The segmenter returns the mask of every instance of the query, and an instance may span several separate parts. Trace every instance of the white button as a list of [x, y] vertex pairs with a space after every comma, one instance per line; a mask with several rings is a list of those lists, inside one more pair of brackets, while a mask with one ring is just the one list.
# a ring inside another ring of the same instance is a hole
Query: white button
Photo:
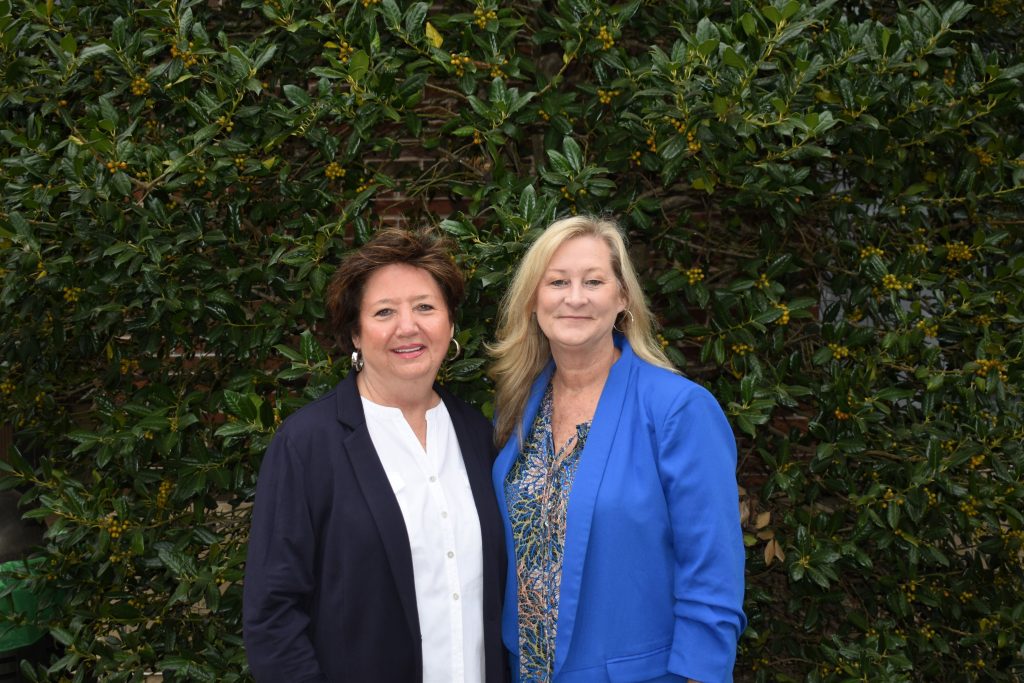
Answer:
[[437, 481], [437, 477], [435, 476], [430, 476], [429, 479], [430, 482], [435, 482]]
[[442, 511], [441, 514], [442, 518], [447, 518], [448, 516], [448, 515], [447, 511]]
[[453, 596], [453, 600], [455, 601], [459, 600], [459, 595], [458, 593], [454, 593]]
[[454, 552], [452, 551], [448, 551], [447, 553], [447, 557], [449, 558], [453, 558], [454, 556]]

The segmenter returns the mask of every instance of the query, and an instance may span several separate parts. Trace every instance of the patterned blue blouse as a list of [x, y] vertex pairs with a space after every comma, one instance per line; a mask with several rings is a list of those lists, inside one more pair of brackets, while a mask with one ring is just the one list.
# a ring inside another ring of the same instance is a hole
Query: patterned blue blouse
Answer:
[[504, 490], [512, 531], [518, 583], [520, 676], [523, 683], [548, 683], [552, 675], [568, 502], [575, 475], [590, 427], [590, 421], [577, 425], [576, 434], [556, 450], [551, 429], [553, 407], [552, 388], [549, 382], [531, 430], [524, 440], [524, 445], [506, 479]]

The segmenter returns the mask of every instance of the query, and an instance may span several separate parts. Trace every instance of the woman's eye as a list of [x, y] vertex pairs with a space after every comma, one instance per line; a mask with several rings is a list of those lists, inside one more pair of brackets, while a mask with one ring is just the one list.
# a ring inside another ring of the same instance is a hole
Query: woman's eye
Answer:
[[417, 310], [422, 311], [431, 311], [435, 309], [435, 308], [432, 304], [422, 303], [417, 306]]
[[550, 282], [551, 286], [559, 287], [564, 286], [567, 282], [566, 280], [562, 279], [555, 279]]
[[374, 314], [375, 317], [386, 317], [392, 313], [392, 309], [386, 308], [376, 311]]
[[585, 282], [586, 286], [593, 287], [599, 286], [603, 284], [603, 280], [595, 279], [590, 279]]

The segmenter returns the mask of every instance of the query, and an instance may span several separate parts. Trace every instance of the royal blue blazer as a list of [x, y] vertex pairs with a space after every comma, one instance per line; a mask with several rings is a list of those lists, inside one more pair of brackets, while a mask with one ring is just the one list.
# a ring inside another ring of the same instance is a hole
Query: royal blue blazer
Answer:
[[[611, 369], [597, 407], [575, 477], [568, 504], [552, 683], [591, 683], [636, 681], [675, 682], [689, 678], [705, 683], [731, 682], [738, 638], [747, 623], [742, 608], [744, 585], [744, 556], [735, 473], [736, 449], [733, 432], [715, 398], [701, 386], [635, 356], [625, 338], [615, 335], [621, 355]], [[509, 562], [502, 622], [503, 639], [511, 653], [512, 677], [519, 682], [516, 559], [504, 491], [505, 480], [521, 448], [515, 433], [494, 461], [493, 479], [504, 523]], [[550, 363], [533, 384], [522, 422], [523, 434], [528, 435], [554, 366]]]
[[[262, 462], [258, 480], [244, 580], [243, 633], [250, 670], [258, 683], [414, 683], [422, 680], [422, 653], [410, 545], [401, 510], [369, 435], [353, 372], [332, 391], [293, 414], [280, 426]], [[492, 425], [474, 408], [435, 385], [452, 419], [479, 517], [483, 556], [483, 617], [486, 683], [503, 683], [506, 679], [506, 663], [500, 636], [501, 588], [504, 582], [505, 561], [500, 518], [489, 478], [494, 453]]]

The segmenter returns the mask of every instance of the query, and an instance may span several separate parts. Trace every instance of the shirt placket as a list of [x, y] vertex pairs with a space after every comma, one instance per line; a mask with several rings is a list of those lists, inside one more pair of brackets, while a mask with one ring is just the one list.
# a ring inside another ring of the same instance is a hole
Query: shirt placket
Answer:
[[444, 567], [448, 590], [448, 607], [452, 649], [451, 653], [452, 681], [464, 681], [463, 631], [462, 604], [463, 597], [458, 569], [458, 551], [452, 512], [438, 466], [443, 461], [436, 449], [442, 444], [436, 444], [437, 438], [432, 439], [428, 437], [428, 457], [423, 464], [428, 480], [428, 490], [438, 516], [443, 542], [441, 550], [445, 557]]

